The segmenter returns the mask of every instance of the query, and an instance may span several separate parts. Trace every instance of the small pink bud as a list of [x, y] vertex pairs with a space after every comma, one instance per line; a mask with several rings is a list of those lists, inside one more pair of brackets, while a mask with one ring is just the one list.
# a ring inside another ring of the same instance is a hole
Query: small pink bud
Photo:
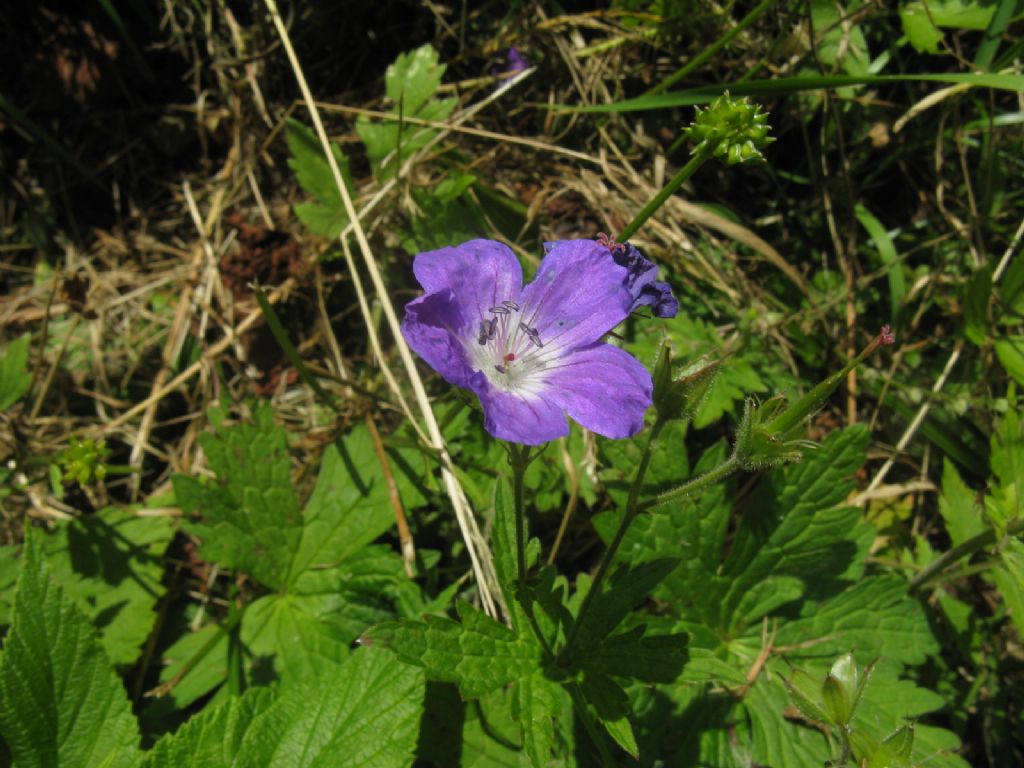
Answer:
[[880, 347], [881, 346], [891, 345], [895, 343], [895, 337], [891, 330], [890, 326], [887, 324], [882, 327], [878, 338]]

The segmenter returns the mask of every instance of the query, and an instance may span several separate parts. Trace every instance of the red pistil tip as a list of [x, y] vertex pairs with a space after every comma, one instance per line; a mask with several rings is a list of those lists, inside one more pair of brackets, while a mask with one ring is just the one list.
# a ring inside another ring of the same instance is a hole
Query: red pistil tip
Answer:
[[515, 361], [516, 357], [514, 353], [508, 352], [510, 353], [505, 354], [504, 358], [503, 358], [505, 362], [510, 362]]

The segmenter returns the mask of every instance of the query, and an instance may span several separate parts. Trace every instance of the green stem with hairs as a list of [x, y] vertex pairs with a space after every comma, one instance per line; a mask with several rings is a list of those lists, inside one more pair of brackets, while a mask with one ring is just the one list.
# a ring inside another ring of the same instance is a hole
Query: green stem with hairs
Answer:
[[590, 588], [584, 598], [564, 646], [557, 656], [563, 660], [568, 658], [577, 639], [579, 629], [596, 596], [600, 593], [601, 587], [627, 531], [640, 510], [638, 498], [656, 443], [668, 420], [658, 418], [653, 425], [639, 465], [631, 486], [624, 515], [614, 536], [602, 558]]
[[710, 149], [705, 148], [697, 151], [691, 158], [668, 183], [634, 218], [617, 236], [618, 242], [625, 242], [641, 228], [651, 217], [679, 188], [690, 177], [712, 156]]
[[741, 460], [734, 454], [718, 466], [695, 478], [663, 493], [639, 505], [637, 512], [642, 512], [666, 504], [697, 492], [726, 478], [742, 466]]

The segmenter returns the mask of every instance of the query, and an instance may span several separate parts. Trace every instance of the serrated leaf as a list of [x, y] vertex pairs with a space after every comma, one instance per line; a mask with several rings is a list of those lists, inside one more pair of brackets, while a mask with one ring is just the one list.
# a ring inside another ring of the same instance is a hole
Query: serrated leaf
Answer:
[[544, 768], [548, 766], [554, 755], [556, 737], [555, 728], [555, 717], [558, 712], [560, 699], [563, 694], [559, 686], [546, 678], [539, 672], [535, 672], [518, 680], [514, 689], [513, 712], [521, 728], [523, 748], [535, 768]]
[[9, 626], [13, 612], [15, 589], [20, 569], [20, 560], [16, 555], [20, 548], [13, 545], [2, 545], [0, 549], [0, 627]]
[[[301, 203], [295, 206], [296, 215], [313, 233], [329, 239], [337, 238], [348, 222], [348, 216], [336, 181], [318, 138], [310, 129], [292, 118], [286, 122], [286, 138], [290, 154], [288, 165], [295, 173], [298, 182], [304, 191], [313, 198], [313, 202]], [[342, 179], [351, 197], [355, 194], [346, 157], [338, 146], [331, 144], [331, 151], [342, 175]]]
[[339, 765], [356, 765], [368, 768], [392, 768], [410, 764], [423, 708], [424, 682], [422, 673], [398, 662], [389, 654], [379, 650], [363, 648], [352, 654], [345, 663], [319, 680], [315, 686], [291, 686], [283, 688], [278, 700], [257, 716], [247, 731], [235, 762], [236, 768], [333, 768]]
[[1020, 633], [1024, 637], [1024, 543], [1017, 539], [1012, 539], [1007, 544], [1001, 555], [1002, 565], [991, 572], [991, 577], [999, 590], [1012, 620]]
[[[367, 426], [360, 425], [338, 440], [325, 451], [316, 486], [303, 513], [303, 533], [290, 570], [292, 585], [307, 569], [338, 565], [394, 526], [394, 511], [389, 500], [389, 492]], [[404, 476], [396, 473], [396, 483]]]
[[11, 341], [4, 349], [0, 359], [0, 412], [5, 411], [20, 399], [27, 391], [31, 383], [31, 374], [27, 371], [28, 353], [31, 335], [26, 333]]
[[982, 510], [977, 501], [976, 494], [965, 485], [954, 464], [946, 457], [943, 464], [942, 491], [939, 502], [939, 508], [952, 543], [955, 546], [980, 533], [986, 528]]
[[1005, 370], [1020, 386], [1024, 386], [1024, 335], [1009, 335], [995, 340], [994, 346], [997, 357]]
[[396, 105], [401, 104], [403, 113], [407, 115], [416, 115], [436, 91], [446, 69], [446, 65], [439, 63], [438, 54], [429, 43], [410, 52], [401, 54], [397, 58], [387, 69], [385, 76], [386, 94]]
[[255, 683], [266, 684], [278, 679], [290, 682], [297, 681], [311, 685], [326, 676], [346, 659], [350, 640], [332, 620], [337, 612], [337, 602], [328, 597], [292, 595], [286, 593], [267, 595], [258, 599], [248, 607], [242, 623], [241, 638], [247, 650], [255, 658], [252, 671]]
[[[782, 645], [804, 643], [815, 637], [815, 643], [804, 652], [794, 652], [799, 656], [832, 659], [855, 648], [858, 656], [869, 661], [880, 656], [910, 664], [921, 663], [938, 648], [920, 605], [908, 596], [906, 582], [896, 576], [876, 576], [864, 579], [832, 598], [817, 604], [804, 604], [805, 616], [785, 623], [779, 628], [775, 643]], [[760, 643], [759, 635], [750, 639]]]
[[629, 701], [626, 691], [617, 683], [607, 676], [599, 674], [587, 674], [580, 685], [580, 689], [590, 708], [608, 733], [619, 746], [636, 760], [640, 755], [634, 731], [628, 717], [629, 709]]
[[574, 653], [573, 663], [583, 670], [651, 683], [671, 683], [679, 677], [688, 658], [687, 648], [688, 636], [682, 633], [644, 636], [645, 629], [641, 626], [620, 634], [609, 637], [597, 644], [585, 643]]
[[402, 661], [425, 669], [428, 679], [456, 683], [465, 697], [475, 698], [533, 673], [540, 669], [540, 649], [534, 642], [518, 637], [515, 633], [465, 602], [456, 603], [460, 623], [444, 617], [427, 616], [425, 622], [405, 621], [383, 623], [371, 629], [361, 640], [367, 644], [378, 644], [394, 652]]
[[248, 691], [240, 697], [230, 699], [220, 706], [208, 706], [173, 734], [163, 737], [145, 757], [139, 768], [210, 768], [231, 766], [249, 729], [258, 715], [269, 708], [274, 698], [274, 692], [267, 688], [255, 688]]
[[6, 637], [0, 662], [0, 732], [10, 749], [15, 766], [50, 765], [115, 768], [133, 766], [138, 758], [139, 731], [125, 691], [102, 647], [94, 627], [53, 578], [44, 560], [37, 534], [30, 530], [27, 534], [21, 575], [18, 582], [12, 627]]
[[647, 562], [633, 568], [621, 567], [609, 578], [608, 587], [592, 599], [589, 611], [583, 618], [577, 631], [583, 643], [587, 645], [596, 645], [619, 625], [631, 610], [644, 601], [657, 585], [663, 581], [676, 567], [680, 561], [675, 558], [664, 558]]
[[49, 565], [67, 593], [92, 620], [99, 631], [108, 657], [117, 665], [133, 663], [152, 628], [156, 604], [165, 591], [162, 581], [164, 570], [163, 555], [177, 528], [170, 517], [140, 517], [129, 511], [111, 508], [58, 525], [54, 534], [46, 537], [43, 544]]
[[274, 424], [273, 412], [268, 404], [256, 411], [254, 423], [244, 423], [201, 435], [200, 442], [217, 477], [216, 482], [201, 483], [193, 478], [177, 475], [173, 479], [176, 498], [185, 513], [202, 515], [202, 522], [187, 522], [185, 526], [202, 540], [201, 553], [204, 558], [225, 567], [249, 573], [262, 584], [274, 588], [287, 586], [293, 553], [297, 550], [301, 535], [302, 517], [290, 477], [291, 472], [285, 431]]

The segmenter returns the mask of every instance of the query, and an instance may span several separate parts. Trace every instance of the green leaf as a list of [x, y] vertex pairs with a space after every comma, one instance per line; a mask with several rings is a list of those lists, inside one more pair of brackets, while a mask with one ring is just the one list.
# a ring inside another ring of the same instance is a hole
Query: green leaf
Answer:
[[986, 529], [982, 508], [978, 504], [975, 492], [966, 486], [952, 462], [946, 457], [943, 464], [942, 491], [939, 502], [939, 508], [946, 525], [946, 529], [954, 547]]
[[10, 749], [15, 766], [58, 765], [113, 768], [133, 766], [138, 758], [139, 731], [123, 686], [101, 646], [95, 629], [49, 573], [35, 532], [28, 529], [21, 573], [16, 591], [13, 626], [6, 637], [0, 664], [0, 732]]
[[991, 576], [1004, 600], [1011, 619], [1019, 632], [1024, 636], [1024, 543], [1017, 539], [1012, 539], [1007, 544], [1002, 553], [1002, 566], [993, 570]]
[[223, 567], [241, 570], [268, 587], [281, 588], [288, 584], [292, 558], [299, 546], [302, 522], [298, 501], [291, 483], [286, 433], [274, 423], [272, 407], [265, 405], [255, 413], [255, 423], [246, 423], [200, 435], [200, 441], [217, 481], [205, 483], [180, 475], [173, 477], [175, 493], [179, 504], [186, 513], [202, 515], [202, 522], [186, 522], [186, 528], [202, 540], [201, 555]]
[[[331, 167], [324, 155], [322, 146], [315, 133], [294, 119], [289, 119], [286, 124], [286, 138], [290, 154], [288, 165], [295, 172], [298, 183], [314, 201], [295, 205], [296, 215], [313, 233], [329, 239], [337, 238], [348, 223], [348, 216]], [[331, 144], [331, 151], [342, 175], [342, 179], [351, 197], [355, 196], [347, 158], [337, 145]]]
[[274, 703], [256, 717], [246, 732], [234, 764], [238, 768], [330, 768], [341, 765], [356, 765], [368, 768], [391, 768], [410, 764], [423, 710], [424, 682], [422, 673], [398, 662], [389, 653], [365, 648], [352, 654], [344, 665], [325, 675], [313, 686], [287, 686]]
[[514, 688], [513, 713], [520, 725], [524, 750], [535, 768], [544, 768], [549, 765], [554, 756], [556, 741], [555, 720], [563, 693], [559, 685], [547, 679], [538, 670], [519, 679]]
[[403, 662], [424, 668], [428, 679], [456, 683], [465, 698], [475, 698], [532, 674], [540, 668], [540, 649], [535, 643], [518, 637], [515, 633], [465, 602], [456, 603], [461, 623], [442, 617], [427, 616], [424, 622], [409, 621], [387, 622], [372, 628], [361, 640], [362, 644], [383, 646], [394, 652]]
[[921, 0], [904, 3], [899, 11], [904, 33], [917, 52], [930, 53], [940, 53], [939, 43], [944, 37], [939, 27], [959, 29], [984, 30], [989, 25], [996, 7], [988, 2], [983, 4], [974, 0], [927, 0], [927, 4]]
[[[805, 643], [814, 637], [815, 642], [802, 652], [795, 652], [794, 656], [832, 659], [855, 648], [860, 661], [883, 657], [909, 664], [919, 664], [939, 649], [919, 604], [908, 596], [906, 582], [895, 576], [875, 576], [861, 580], [832, 598], [817, 604], [804, 604], [802, 617], [785, 623], [779, 628], [775, 642], [781, 646]], [[752, 644], [760, 644], [760, 635], [758, 631], [747, 637]]]
[[0, 357], [0, 412], [5, 411], [20, 399], [27, 391], [31, 383], [32, 378], [27, 369], [28, 353], [31, 335], [27, 333], [17, 338], [8, 344]]
[[734, 97], [748, 96], [762, 98], [800, 92], [858, 85], [874, 86], [897, 83], [930, 82], [984, 87], [1015, 92], [1024, 90], [1024, 75], [1009, 74], [935, 73], [921, 73], [902, 75], [842, 75], [804, 76], [725, 83], [635, 98], [604, 105], [577, 107], [562, 105], [551, 105], [555, 109], [588, 113], [621, 112], [675, 108], [709, 103], [727, 91]]
[[13, 545], [2, 545], [0, 549], [0, 628], [9, 625], [13, 614], [15, 589], [20, 569], [20, 559], [15, 555], [20, 548]]
[[855, 212], [858, 220], [868, 233], [872, 240], [886, 269], [889, 289], [889, 322], [896, 325], [906, 292], [906, 287], [902, 263], [899, 257], [891, 236], [879, 220], [863, 204], [857, 204]]
[[688, 658], [687, 649], [688, 635], [680, 633], [663, 635], [644, 636], [646, 627], [640, 626], [626, 632], [607, 638], [599, 643], [584, 642], [575, 652], [572, 659], [574, 666], [586, 671], [649, 683], [672, 683], [679, 677]]
[[139, 768], [213, 768], [217, 766], [232, 766], [244, 740], [257, 716], [270, 707], [275, 694], [267, 687], [248, 690], [243, 696], [230, 699], [221, 706], [208, 706], [173, 734], [163, 737], [145, 757]]
[[584, 617], [577, 632], [585, 645], [596, 645], [619, 625], [632, 609], [644, 601], [657, 585], [663, 581], [680, 563], [679, 559], [666, 558], [647, 562], [634, 568], [622, 567], [613, 574], [602, 593], [594, 597], [589, 612]]
[[[303, 513], [303, 532], [290, 572], [292, 585], [306, 571], [312, 568], [318, 569], [339, 564], [389, 530], [394, 524], [394, 512], [389, 500], [389, 492], [368, 428], [361, 424], [325, 450], [316, 486]], [[401, 491], [406, 484], [402, 473], [394, 473]]]
[[401, 104], [403, 114], [415, 116], [434, 94], [441, 82], [446, 66], [439, 63], [438, 54], [429, 43], [413, 51], [399, 55], [395, 61], [387, 68], [385, 78], [387, 96], [397, 105]]
[[255, 658], [252, 672], [255, 682], [265, 684], [277, 679], [315, 684], [349, 656], [348, 644], [353, 638], [331, 620], [337, 615], [340, 601], [330, 596], [301, 596], [284, 593], [267, 595], [258, 599], [248, 607], [242, 623], [241, 638], [245, 647]]
[[1024, 336], [1007, 336], [995, 340], [995, 355], [1006, 370], [1020, 386], [1024, 387]]
[[66, 585], [65, 591], [92, 620], [100, 633], [105, 650], [113, 663], [122, 665], [134, 662], [151, 630], [157, 601], [163, 596], [164, 553], [177, 528], [169, 517], [140, 517], [129, 511], [110, 508], [57, 525], [55, 535], [46, 536], [43, 544], [49, 565], [60, 582]]
[[989, 327], [988, 308], [992, 290], [992, 276], [991, 269], [986, 266], [976, 271], [967, 282], [964, 299], [965, 334], [968, 339], [975, 344], [981, 346], [986, 343]]

